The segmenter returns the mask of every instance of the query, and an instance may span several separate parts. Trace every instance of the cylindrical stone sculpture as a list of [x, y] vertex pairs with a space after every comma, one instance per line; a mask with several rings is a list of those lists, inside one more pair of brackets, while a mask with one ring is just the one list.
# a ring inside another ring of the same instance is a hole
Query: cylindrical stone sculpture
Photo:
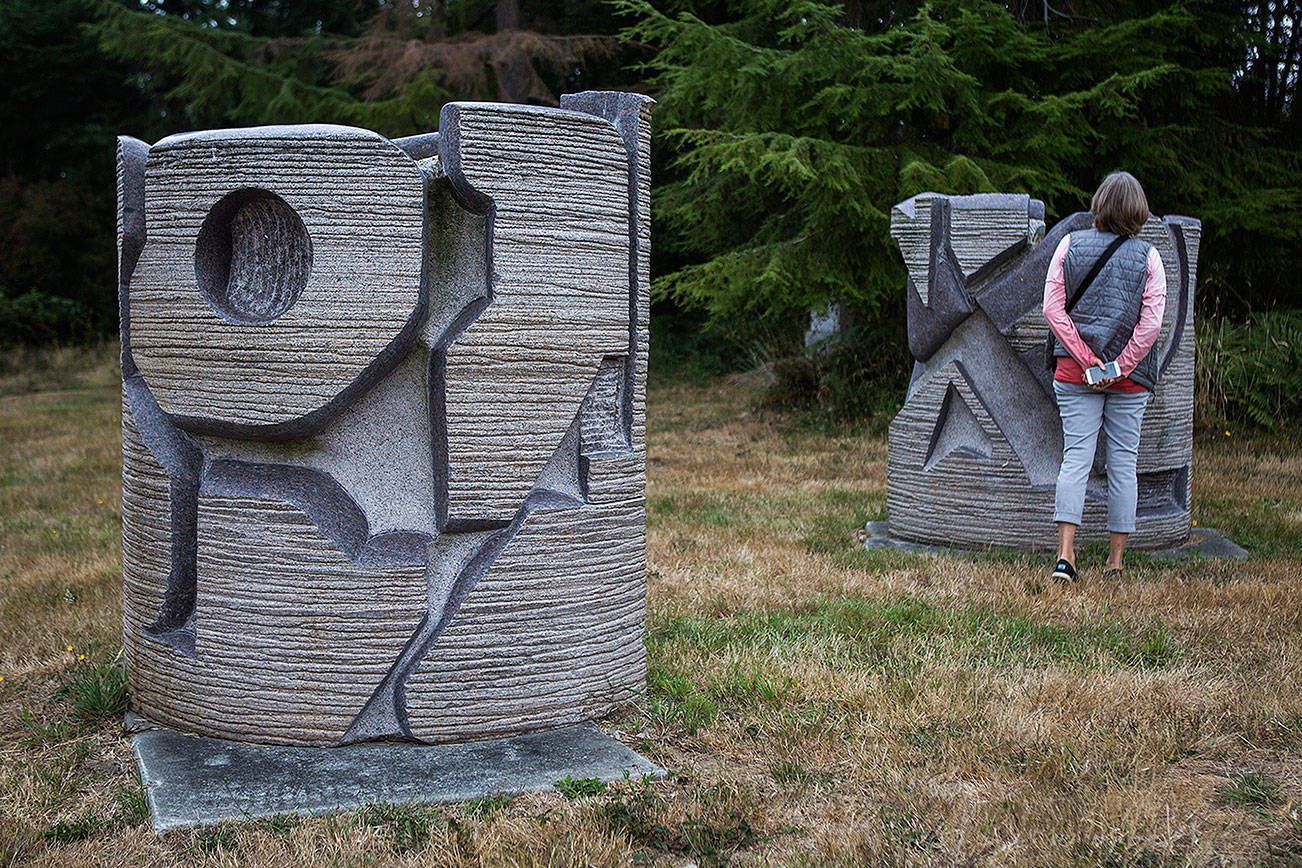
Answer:
[[[1048, 330], [1042, 316], [1043, 287], [1051, 255], [1064, 234], [1091, 226], [1090, 213], [1075, 213], [1045, 233], [1044, 204], [1025, 195], [992, 194], [952, 196], [927, 193], [906, 200], [893, 208], [891, 230], [907, 266], [908, 341], [916, 361], [905, 405], [890, 426], [888, 450], [888, 525], [891, 536], [907, 541], [961, 547], [1007, 546], [1028, 549], [1054, 546], [1054, 490], [1062, 453], [1062, 432], [1043, 349]], [[1140, 236], [1159, 250], [1167, 278], [1165, 318], [1157, 347], [1161, 377], [1145, 412], [1138, 459], [1139, 502], [1132, 547], [1155, 548], [1180, 544], [1190, 536], [1194, 367], [1194, 295], [1201, 223], [1187, 217], [1150, 218]], [[1106, 539], [1106, 470], [1103, 447], [1098, 449], [1089, 485], [1079, 540]]]
[[585, 93], [563, 97], [560, 109], [464, 102], [443, 107], [439, 132], [395, 141], [362, 129], [320, 125], [221, 130], [169, 137], [151, 146], [128, 137], [119, 140], [118, 175], [123, 402], [124, 644], [132, 703], [143, 716], [186, 732], [252, 742], [323, 746], [382, 739], [436, 742], [491, 736], [589, 719], [634, 696], [645, 682], [644, 396], [649, 238], [649, 99], [630, 93]]

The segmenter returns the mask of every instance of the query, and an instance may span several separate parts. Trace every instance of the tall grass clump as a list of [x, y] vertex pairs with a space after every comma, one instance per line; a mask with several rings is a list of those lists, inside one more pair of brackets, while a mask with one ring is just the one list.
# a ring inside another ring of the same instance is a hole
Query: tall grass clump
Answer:
[[1202, 424], [1219, 427], [1226, 422], [1251, 425], [1269, 429], [1296, 421], [1302, 413], [1302, 310], [1255, 313], [1241, 323], [1222, 318], [1199, 319], [1197, 326], [1196, 416]]
[[64, 685], [63, 692], [67, 695], [72, 707], [72, 716], [78, 721], [85, 724], [96, 724], [102, 720], [119, 716], [129, 708], [125, 673], [116, 660], [97, 664], [87, 664], [78, 668]]

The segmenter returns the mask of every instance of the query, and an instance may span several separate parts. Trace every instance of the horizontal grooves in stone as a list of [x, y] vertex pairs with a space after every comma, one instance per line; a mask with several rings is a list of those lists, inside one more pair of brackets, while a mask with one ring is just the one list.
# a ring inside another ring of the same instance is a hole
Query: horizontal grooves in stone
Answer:
[[[498, 206], [490, 219], [461, 228], [447, 259], [480, 258], [480, 266], [449, 270], [435, 280], [484, 283], [477, 227], [493, 227], [493, 301], [449, 347], [441, 384], [448, 398], [451, 503], [473, 521], [516, 513], [601, 370], [595, 404], [580, 421], [590, 459], [586, 506], [536, 509], [479, 582], [410, 681], [407, 698], [413, 733], [430, 741], [461, 740], [592, 718], [645, 688], [645, 553], [644, 464], [649, 241], [649, 125], [641, 118], [638, 285], [630, 300], [628, 164], [623, 142], [607, 122], [579, 114], [486, 107], [461, 113], [461, 172]], [[336, 396], [350, 366], [365, 365], [405, 321], [425, 253], [420, 241], [424, 186], [410, 196], [408, 175], [420, 176], [412, 162], [374, 135], [324, 126], [307, 133], [275, 132], [236, 142], [211, 134], [167, 140], [154, 148], [147, 192], [172, 204], [151, 214], [155, 262], [142, 262], [132, 280], [132, 312], [144, 323], [149, 385], [200, 414], [215, 395], [225, 416], [242, 423], [275, 424]], [[188, 657], [141, 632], [158, 614], [169, 569], [169, 482], [123, 411], [124, 643], [133, 702], [146, 716], [190, 732], [240, 740], [292, 744], [335, 745], [428, 613], [431, 589], [424, 566], [361, 566], [332, 544], [300, 507], [263, 496], [200, 494], [195, 657]], [[435, 457], [427, 422], [431, 344], [419, 343], [405, 361], [309, 438], [265, 443], [196, 436], [208, 457], [317, 467], [334, 477], [367, 517], [370, 532], [411, 530], [404, 518], [414, 514], [427, 533]], [[239, 186], [265, 187], [285, 199], [312, 234], [313, 275], [292, 307], [260, 332], [244, 333], [193, 305], [193, 237], [213, 200]], [[384, 446], [371, 453], [359, 433], [373, 419], [387, 419]], [[456, 284], [443, 327], [476, 295]], [[355, 290], [360, 271], [378, 286], [370, 298]], [[631, 353], [635, 382], [613, 378]], [[376, 492], [405, 485], [402, 498], [381, 498]], [[413, 438], [410, 463], [392, 456]]]
[[[1056, 539], [1053, 487], [1033, 489], [1003, 435], [992, 434], [993, 450], [989, 460], [957, 451], [941, 459], [931, 471], [923, 471], [928, 441], [935, 426], [935, 415], [928, 409], [941, 403], [948, 383], [940, 376], [923, 385], [891, 424], [887, 487], [891, 534], [912, 541], [980, 547], [986, 545], [1050, 547]], [[1140, 517], [1130, 543], [1137, 547], [1160, 547], [1183, 539], [1189, 528], [1190, 515], [1188, 509], [1160, 517]], [[1106, 538], [1106, 503], [1087, 498], [1081, 532], [1082, 538]], [[988, 433], [998, 430], [963, 382], [957, 379], [954, 383]], [[1186, 464], [1176, 456], [1167, 457], [1176, 464], [1159, 467], [1149, 452], [1147, 462], [1141, 462], [1140, 472], [1171, 469]]]
[[[448, 350], [446, 368], [449, 520], [510, 520], [574, 418], [603, 357], [627, 354], [629, 338], [629, 169], [624, 145], [608, 122], [586, 115], [465, 105], [458, 112], [460, 170], [469, 184], [493, 201], [493, 302]], [[508, 392], [497, 387], [503, 381], [513, 384]]]
[[[1033, 488], [1007, 440], [951, 366], [917, 384], [890, 429], [888, 463], [888, 513], [891, 534], [909, 541], [977, 547], [992, 545], [1051, 547], [1055, 540], [1053, 485]], [[1182, 298], [1180, 259], [1171, 226], [1155, 218], [1146, 223], [1140, 237], [1159, 249], [1167, 278], [1167, 304], [1159, 353], [1164, 358], [1169, 340], [1179, 340], [1178, 349], [1158, 388], [1152, 393], [1144, 418], [1137, 467], [1139, 474], [1191, 474], [1194, 353], [1192, 309], [1200, 228], [1195, 221], [1181, 222], [1187, 249], [1189, 290]], [[951, 199], [950, 243], [967, 274], [1008, 247], [1027, 221], [1010, 197], [1001, 197], [1004, 207], [985, 209], [982, 196]], [[940, 407], [950, 382], [964, 395], [994, 446], [988, 459], [961, 448], [938, 460], [930, 471], [923, 468]], [[892, 234], [898, 242], [911, 279], [925, 300], [931, 249], [931, 197], [903, 202], [892, 211]], [[1002, 335], [1029, 365], [1041, 366], [1040, 350], [1048, 333], [1040, 305], [1042, 281], [999, 283], [997, 276], [982, 292], [983, 300], [991, 292], [1032, 293], [1010, 309], [1027, 311], [1006, 327]], [[1191, 518], [1187, 498], [1181, 505], [1141, 510], [1130, 545], [1149, 548], [1181, 543], [1189, 534]], [[1096, 498], [1097, 480], [1086, 502], [1081, 539], [1106, 539], [1106, 501]], [[1028, 392], [1028, 400], [1052, 400], [1036, 389]], [[1184, 322], [1182, 333], [1175, 333], [1178, 322]]]
[[[254, 425], [283, 424], [320, 408], [354, 382], [399, 334], [419, 308], [425, 185], [416, 165], [390, 142], [358, 131], [322, 140], [258, 138], [243, 141], [217, 137], [174, 140], [152, 148], [145, 174], [147, 242], [131, 282], [132, 338], [136, 360], [166, 413]], [[247, 187], [266, 189], [282, 198], [304, 222], [313, 247], [310, 276], [296, 302], [275, 321], [255, 324], [230, 323], [217, 314], [199, 292], [194, 271], [194, 245], [207, 211], [228, 192]]]

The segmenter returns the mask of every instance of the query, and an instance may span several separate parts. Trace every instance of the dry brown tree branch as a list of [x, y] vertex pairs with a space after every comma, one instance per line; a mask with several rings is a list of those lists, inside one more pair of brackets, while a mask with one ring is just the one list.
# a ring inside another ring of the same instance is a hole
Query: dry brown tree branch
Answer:
[[619, 50], [618, 39], [609, 35], [550, 35], [514, 29], [491, 34], [471, 33], [433, 41], [399, 37], [395, 34], [374, 31], [326, 54], [340, 80], [362, 88], [361, 97], [369, 101], [381, 98], [429, 70], [441, 70], [441, 85], [455, 97], [495, 98], [501, 101], [555, 105], [558, 98], [546, 84], [539, 72], [563, 73], [585, 61], [610, 57]]

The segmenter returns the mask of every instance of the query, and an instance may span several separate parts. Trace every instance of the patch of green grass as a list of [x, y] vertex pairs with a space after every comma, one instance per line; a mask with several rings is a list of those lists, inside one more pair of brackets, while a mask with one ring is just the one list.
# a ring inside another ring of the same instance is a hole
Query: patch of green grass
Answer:
[[1227, 803], [1243, 806], [1265, 807], [1278, 803], [1280, 796], [1280, 783], [1266, 773], [1248, 772], [1237, 777], [1220, 792]]
[[39, 717], [28, 708], [22, 707], [18, 713], [20, 722], [26, 731], [25, 742], [30, 745], [40, 745], [57, 743], [69, 737], [72, 728], [68, 720], [61, 720], [47, 721], [44, 717]]
[[21, 864], [30, 864], [30, 860], [26, 858], [30, 849], [36, 846], [39, 839], [27, 826], [20, 826], [16, 823], [10, 824], [0, 824], [0, 865], [4, 868]]
[[291, 814], [279, 814], [274, 816], [258, 819], [254, 825], [259, 829], [265, 831], [282, 840], [288, 839], [290, 832], [302, 824], [304, 818]]
[[796, 685], [795, 679], [788, 675], [750, 671], [736, 671], [709, 684], [709, 694], [719, 700], [746, 707], [779, 707], [792, 701]]
[[880, 811], [880, 816], [887, 833], [896, 843], [908, 849], [922, 851], [939, 850], [943, 849], [940, 838], [936, 831], [923, 824], [910, 811], [897, 812], [883, 807]]
[[717, 703], [705, 692], [696, 690], [693, 681], [685, 676], [668, 673], [654, 666], [648, 673], [648, 697], [644, 707], [645, 713], [654, 721], [664, 724], [673, 724], [681, 727], [692, 735], [715, 718], [718, 712]]
[[1204, 495], [1195, 503], [1194, 514], [1198, 517], [1200, 525], [1215, 528], [1246, 549], [1256, 558], [1302, 558], [1302, 534], [1298, 534], [1296, 520], [1290, 517], [1302, 514], [1302, 502], [1281, 497], [1257, 497], [1248, 501], [1241, 495], [1215, 497]]
[[868, 519], [862, 518], [863, 512], [849, 513], [841, 511], [831, 511], [823, 513], [815, 513], [809, 512], [802, 516], [801, 526], [803, 531], [802, 542], [811, 553], [821, 555], [836, 555], [846, 552], [853, 552], [852, 561], [861, 561], [860, 554], [867, 554], [856, 540], [855, 534], [864, 527]]
[[1178, 855], [1164, 854], [1144, 845], [1135, 845], [1122, 840], [1113, 839], [1109, 840], [1078, 843], [1074, 850], [1070, 864], [1082, 868], [1136, 868], [1165, 868], [1165, 866], [1183, 866], [1189, 864], [1188, 860]]
[[117, 824], [112, 818], [101, 817], [91, 810], [75, 819], [56, 822], [47, 829], [43, 836], [45, 840], [52, 843], [65, 844], [83, 840], [112, 831]]
[[149, 809], [147, 799], [139, 777], [133, 771], [131, 783], [120, 787], [116, 797], [121, 820], [125, 824], [129, 826], [138, 826], [149, 819]]
[[802, 785], [813, 777], [808, 770], [798, 761], [794, 759], [775, 762], [770, 764], [770, 772], [777, 783], [781, 785]]
[[1115, 665], [1141, 669], [1164, 668], [1178, 658], [1181, 650], [1161, 625], [1137, 629], [1116, 619], [1064, 625], [1047, 624], [1022, 615], [998, 613], [982, 606], [945, 607], [907, 596], [895, 599], [851, 599], [814, 601], [796, 609], [746, 613], [722, 617], [686, 613], [653, 615], [646, 644], [654, 659], [670, 646], [687, 646], [705, 658], [727, 650], [747, 649], [764, 658], [790, 659], [796, 656], [815, 656], [834, 667], [879, 666], [896, 669], [912, 669], [937, 652], [958, 654], [973, 665], [1006, 668], [1068, 662], [1084, 666]]
[[235, 851], [237, 847], [237, 825], [231, 822], [225, 822], [217, 826], [201, 829], [194, 833], [193, 845], [191, 849], [199, 854], [210, 856], [223, 851]]
[[756, 841], [756, 836], [748, 820], [743, 817], [731, 816], [718, 823], [691, 816], [680, 825], [681, 846], [703, 866], [718, 866], [727, 865], [736, 851], [750, 845]]
[[947, 741], [961, 737], [965, 732], [964, 728], [949, 722], [934, 722], [901, 733], [901, 738], [905, 743], [922, 750], [929, 751], [935, 750]]
[[694, 525], [727, 526], [735, 524], [735, 505], [728, 496], [689, 492], [683, 492], [649, 497], [647, 504], [648, 523], [655, 526], [668, 522], [677, 522]]
[[748, 817], [735, 807], [721, 809], [716, 817], [700, 811], [690, 813], [682, 820], [672, 825], [666, 822], [667, 802], [644, 781], [630, 790], [615, 793], [601, 807], [601, 817], [612, 830], [624, 834], [637, 846], [657, 851], [687, 855], [697, 864], [711, 867], [728, 865], [736, 851], [754, 843], [757, 839]]
[[465, 807], [465, 811], [468, 816], [479, 817], [488, 817], [503, 812], [506, 808], [511, 796], [507, 794], [489, 794], [482, 798], [468, 801]]
[[395, 853], [406, 853], [424, 848], [428, 843], [432, 829], [441, 817], [441, 811], [436, 807], [417, 805], [394, 805], [372, 804], [361, 810], [357, 816], [358, 823], [364, 827], [379, 830]]
[[[850, 518], [860, 525], [874, 517], [873, 513], [882, 509], [879, 503], [880, 498], [863, 489], [847, 487], [845, 488], [831, 488], [818, 493], [817, 500], [819, 505], [843, 515], [849, 514]], [[835, 464], [835, 460], [828, 463]]]
[[589, 778], [575, 779], [568, 775], [564, 779], [554, 782], [553, 786], [568, 799], [576, 799], [582, 797], [596, 795], [605, 791], [607, 785], [598, 778]]
[[115, 662], [80, 665], [65, 684], [62, 692], [71, 702], [73, 719], [83, 724], [94, 725], [107, 718], [120, 716], [127, 710], [129, 701], [126, 689], [126, 679], [122, 667]]

